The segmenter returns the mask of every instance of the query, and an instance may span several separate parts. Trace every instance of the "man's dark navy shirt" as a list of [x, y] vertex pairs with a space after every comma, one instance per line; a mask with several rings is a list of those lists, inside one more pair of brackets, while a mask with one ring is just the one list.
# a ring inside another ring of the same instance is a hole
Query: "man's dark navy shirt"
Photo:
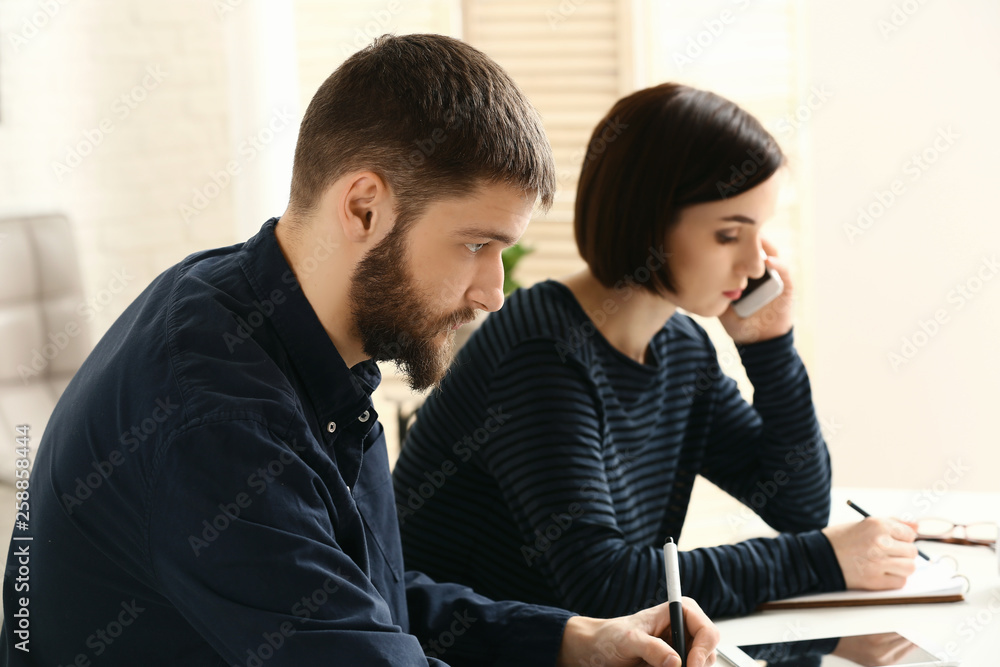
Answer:
[[[488, 600], [459, 585], [439, 584], [404, 569], [385, 441], [370, 396], [381, 376], [371, 360], [348, 369], [305, 297], [276, 240], [274, 218], [248, 243], [195, 254], [159, 276], [110, 328], [62, 395], [40, 444], [30, 481], [30, 530], [11, 543], [4, 584], [3, 663], [11, 665], [233, 665], [280, 667], [323, 665], [425, 665], [436, 656], [449, 664], [554, 664], [568, 613], [551, 608]], [[328, 248], [317, 246], [315, 257], [329, 257]], [[28, 575], [16, 581], [26, 560]]]

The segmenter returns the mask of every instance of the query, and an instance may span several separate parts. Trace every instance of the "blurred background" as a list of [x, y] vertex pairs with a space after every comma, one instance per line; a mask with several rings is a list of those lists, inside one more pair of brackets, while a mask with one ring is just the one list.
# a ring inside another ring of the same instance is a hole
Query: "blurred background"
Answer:
[[[993, 185], [1000, 148], [995, 112], [1000, 105], [1000, 5], [990, 0], [841, 0], [835, 3], [800, 0], [267, 0], [0, 0], [0, 479], [14, 480], [16, 425], [29, 424], [32, 448], [36, 448], [55, 399], [92, 344], [157, 274], [193, 251], [244, 241], [286, 206], [297, 124], [315, 89], [348, 56], [382, 33], [437, 32], [462, 38], [503, 64], [538, 108], [555, 151], [560, 186], [553, 210], [533, 221], [523, 242], [534, 249], [515, 269], [522, 285], [579, 269], [571, 228], [576, 179], [590, 130], [616, 99], [638, 88], [672, 79], [712, 90], [742, 104], [771, 130], [789, 156], [790, 168], [778, 215], [765, 229], [792, 267], [797, 293], [796, 343], [810, 371], [817, 408], [833, 455], [836, 486], [913, 488], [913, 510], [928, 508], [948, 490], [996, 490], [1000, 464], [995, 422], [1000, 360], [994, 349], [1000, 329], [1000, 236]], [[394, 414], [419, 402], [387, 367], [379, 407], [392, 443], [397, 432]], [[719, 327], [709, 321], [724, 367], [747, 387], [735, 353]]]

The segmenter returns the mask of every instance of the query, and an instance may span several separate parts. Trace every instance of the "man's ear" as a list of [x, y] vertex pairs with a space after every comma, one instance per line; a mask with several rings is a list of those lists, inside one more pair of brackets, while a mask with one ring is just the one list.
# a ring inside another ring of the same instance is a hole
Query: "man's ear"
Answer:
[[373, 172], [368, 171], [357, 173], [351, 176], [338, 203], [338, 212], [345, 237], [351, 241], [364, 242], [384, 234], [391, 222], [392, 195], [383, 179]]

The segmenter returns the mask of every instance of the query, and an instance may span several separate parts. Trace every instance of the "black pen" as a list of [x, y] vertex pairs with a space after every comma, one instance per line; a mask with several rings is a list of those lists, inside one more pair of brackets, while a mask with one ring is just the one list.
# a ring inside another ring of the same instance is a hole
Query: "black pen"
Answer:
[[[847, 500], [847, 504], [852, 508], [862, 515], [863, 517], [868, 518], [872, 516], [860, 507], [852, 502], [851, 500]], [[928, 556], [918, 549], [918, 555], [928, 561], [932, 560]]]
[[682, 667], [686, 667], [685, 630], [684, 627], [679, 570], [676, 545], [673, 539], [668, 537], [663, 547], [664, 556], [667, 594], [670, 618], [672, 641], [673, 648], [678, 652], [682, 661]]

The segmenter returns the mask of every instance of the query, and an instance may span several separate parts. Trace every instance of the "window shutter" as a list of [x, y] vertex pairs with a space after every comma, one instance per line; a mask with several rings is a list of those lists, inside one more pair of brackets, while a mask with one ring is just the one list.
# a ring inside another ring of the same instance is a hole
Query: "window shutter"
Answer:
[[548, 278], [562, 276], [584, 266], [575, 246], [572, 223], [576, 185], [586, 145], [594, 126], [620, 96], [634, 88], [632, 61], [631, 3], [620, 0], [566, 0], [544, 4], [531, 0], [463, 0], [463, 39], [486, 53], [507, 70], [540, 113], [554, 153], [558, 179], [555, 201], [548, 214], [537, 213], [524, 237], [523, 244], [536, 250], [517, 265], [515, 276], [523, 286]]

